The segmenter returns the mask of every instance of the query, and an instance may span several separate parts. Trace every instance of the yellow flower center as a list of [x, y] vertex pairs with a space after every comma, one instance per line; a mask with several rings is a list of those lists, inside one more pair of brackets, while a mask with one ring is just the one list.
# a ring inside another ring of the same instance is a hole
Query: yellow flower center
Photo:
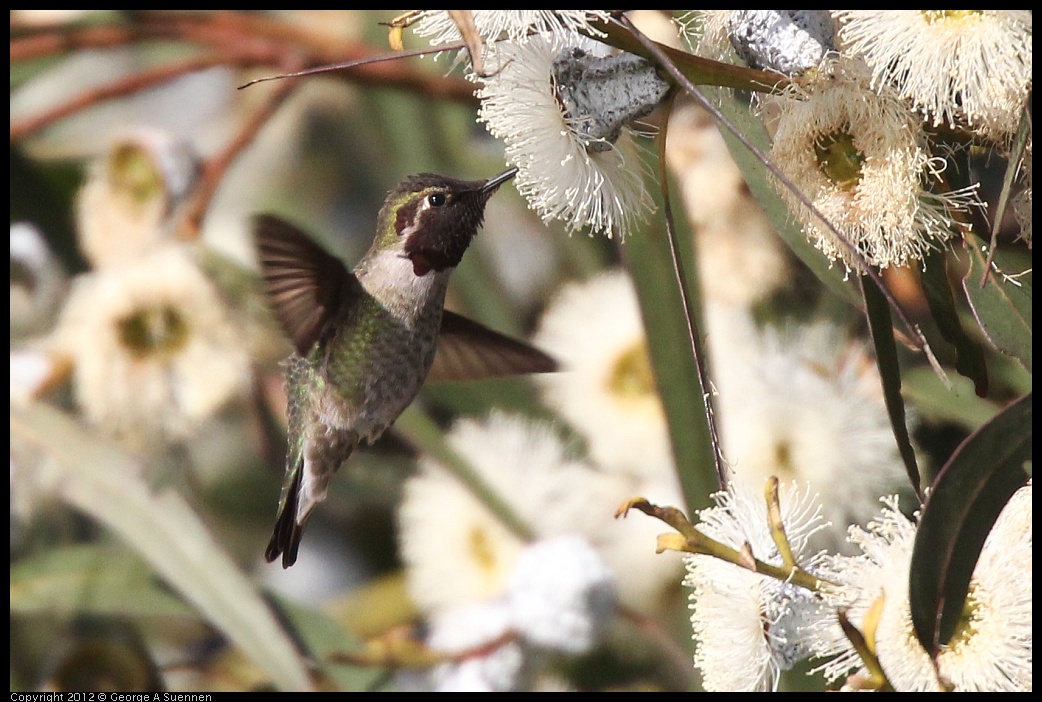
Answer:
[[642, 342], [638, 342], [618, 357], [612, 369], [608, 379], [609, 390], [614, 394], [627, 397], [637, 397], [653, 395], [656, 389], [654, 376], [651, 367], [646, 345]]
[[163, 180], [150, 156], [136, 145], [125, 144], [117, 147], [109, 157], [108, 167], [110, 183], [114, 189], [123, 193], [134, 203], [141, 204], [162, 196], [164, 192]]
[[167, 305], [141, 308], [118, 322], [120, 341], [135, 356], [144, 357], [156, 354], [171, 354], [182, 348], [189, 338], [189, 328], [179, 311]]
[[947, 645], [947, 650], [954, 653], [962, 646], [968, 645], [976, 631], [976, 623], [978, 604], [974, 589], [974, 583], [971, 582], [969, 591], [964, 602], [960, 616], [950, 640]]
[[814, 149], [819, 168], [826, 177], [838, 186], [848, 190], [852, 189], [860, 180], [862, 175], [861, 168], [865, 158], [864, 154], [857, 149], [850, 134], [843, 131], [838, 131], [827, 135], [823, 135], [815, 140]]
[[793, 453], [791, 444], [786, 440], [779, 440], [774, 447], [774, 465], [771, 470], [780, 480], [784, 480], [794, 478], [796, 473], [793, 462]]
[[497, 564], [497, 558], [488, 535], [480, 525], [476, 525], [471, 528], [469, 536], [469, 544], [470, 552], [482, 572], [489, 576], [495, 573]]
[[948, 20], [959, 21], [971, 17], [978, 17], [984, 13], [980, 10], [919, 10], [928, 23], [941, 22]]

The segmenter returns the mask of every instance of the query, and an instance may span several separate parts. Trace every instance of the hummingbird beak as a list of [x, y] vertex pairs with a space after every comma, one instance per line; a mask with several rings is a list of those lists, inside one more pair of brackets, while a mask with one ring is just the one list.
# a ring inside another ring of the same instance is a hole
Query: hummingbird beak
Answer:
[[519, 168], [515, 167], [506, 171], [487, 180], [481, 187], [479, 192], [484, 195], [489, 195], [495, 191], [501, 184], [511, 179], [517, 174]]

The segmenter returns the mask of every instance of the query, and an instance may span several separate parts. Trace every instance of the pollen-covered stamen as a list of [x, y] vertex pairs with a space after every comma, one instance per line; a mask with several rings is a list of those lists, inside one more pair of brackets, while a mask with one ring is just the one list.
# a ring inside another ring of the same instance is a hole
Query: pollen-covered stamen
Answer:
[[642, 340], [619, 356], [612, 367], [610, 376], [608, 381], [609, 389], [612, 393], [621, 397], [642, 397], [652, 395], [656, 392], [655, 379], [651, 368], [646, 347]]
[[843, 131], [836, 131], [819, 137], [814, 143], [815, 156], [820, 170], [829, 180], [847, 190], [851, 190], [860, 182], [862, 175], [862, 166], [865, 160], [865, 155], [855, 146], [852, 135]]
[[962, 19], [973, 15], [980, 16], [984, 12], [980, 10], [919, 10], [927, 22], [937, 22], [952, 19]]
[[551, 82], [555, 96], [566, 119], [588, 151], [599, 152], [610, 150], [619, 137], [623, 127], [650, 113], [668, 92], [670, 85], [658, 75], [653, 64], [640, 57], [625, 53], [613, 56], [599, 57], [577, 48], [563, 50], [552, 64]]
[[169, 305], [161, 305], [139, 309], [118, 323], [120, 339], [125, 348], [134, 355], [141, 357], [155, 354], [172, 353], [183, 347], [188, 338], [188, 326], [178, 310]]

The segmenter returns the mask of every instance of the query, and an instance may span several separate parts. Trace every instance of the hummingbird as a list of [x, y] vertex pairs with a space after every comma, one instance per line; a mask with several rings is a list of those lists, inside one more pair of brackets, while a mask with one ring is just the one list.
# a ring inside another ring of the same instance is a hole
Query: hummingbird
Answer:
[[443, 307], [449, 280], [482, 223], [487, 200], [518, 171], [515, 167], [487, 180], [463, 180], [431, 173], [409, 175], [389, 193], [378, 215], [377, 230], [372, 246], [352, 271], [291, 223], [269, 214], [255, 216], [252, 226], [266, 295], [275, 317], [292, 343], [293, 351], [284, 364], [288, 401], [288, 456], [277, 520], [264, 556], [269, 563], [280, 557], [284, 569], [295, 563], [304, 527], [316, 506], [325, 499], [329, 481], [362, 440], [371, 444], [386, 431], [415, 398], [425, 380], [460, 380], [554, 371], [558, 365], [550, 356], [522, 341], [504, 335]]

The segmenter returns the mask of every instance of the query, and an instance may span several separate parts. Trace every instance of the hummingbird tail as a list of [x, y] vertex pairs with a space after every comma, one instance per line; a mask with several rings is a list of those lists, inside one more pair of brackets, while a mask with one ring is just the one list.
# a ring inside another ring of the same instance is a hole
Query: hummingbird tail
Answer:
[[282, 505], [270, 540], [265, 552], [266, 561], [270, 563], [282, 556], [282, 565], [284, 569], [288, 568], [296, 562], [304, 525], [306, 520], [298, 522], [297, 517], [299, 496], [304, 470], [302, 457], [296, 471], [296, 477], [290, 485]]
[[[303, 531], [314, 508], [325, 499], [328, 484], [339, 467], [350, 455], [358, 442], [358, 436], [349, 430], [339, 432], [329, 439], [329, 443], [316, 455], [305, 446], [292, 473], [293, 477], [284, 488], [284, 492], [273, 533], [265, 552], [265, 559], [270, 563], [281, 557], [283, 568], [288, 568], [296, 562]], [[305, 461], [305, 455], [310, 455], [309, 459]]]

